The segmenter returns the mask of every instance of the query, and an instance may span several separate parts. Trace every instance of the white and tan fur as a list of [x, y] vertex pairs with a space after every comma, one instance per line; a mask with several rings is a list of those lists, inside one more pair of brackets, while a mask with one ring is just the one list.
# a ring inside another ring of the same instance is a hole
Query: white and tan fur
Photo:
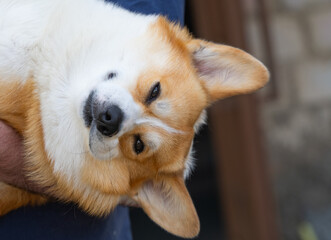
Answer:
[[[194, 134], [205, 119], [205, 108], [215, 101], [230, 96], [251, 92], [263, 86], [268, 80], [268, 72], [260, 62], [241, 50], [192, 38], [187, 31], [157, 15], [146, 16], [129, 12], [111, 4], [96, 0], [2, 0], [0, 4], [0, 118], [15, 128], [24, 138], [26, 161], [25, 171], [29, 179], [43, 188], [46, 194], [62, 201], [76, 202], [82, 209], [94, 215], [108, 214], [119, 202], [129, 202], [140, 205], [154, 221], [170, 232], [183, 237], [193, 237], [199, 233], [199, 221], [194, 207], [184, 183], [184, 178], [192, 168], [192, 142]], [[126, 115], [118, 133], [111, 137], [101, 136], [95, 128], [84, 123], [84, 106], [91, 91], [95, 92], [96, 101], [100, 103], [110, 103], [118, 105]], [[27, 204], [41, 204], [47, 201], [45, 197], [0, 183], [0, 215]], [[153, 103], [145, 104], [151, 87], [157, 82], [161, 82], [161, 94]], [[133, 149], [134, 139], [138, 134], [146, 146], [141, 154], [136, 154]], [[117, 75], [111, 79], [106, 78], [113, 71]]]

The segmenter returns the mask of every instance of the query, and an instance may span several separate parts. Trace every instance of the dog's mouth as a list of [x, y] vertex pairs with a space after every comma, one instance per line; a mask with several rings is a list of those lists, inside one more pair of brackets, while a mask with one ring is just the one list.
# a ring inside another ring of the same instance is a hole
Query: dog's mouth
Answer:
[[85, 103], [83, 110], [83, 116], [84, 122], [86, 127], [90, 127], [92, 123], [93, 119], [92, 113], [93, 97], [95, 93], [95, 91], [91, 91], [91, 92], [88, 97]]

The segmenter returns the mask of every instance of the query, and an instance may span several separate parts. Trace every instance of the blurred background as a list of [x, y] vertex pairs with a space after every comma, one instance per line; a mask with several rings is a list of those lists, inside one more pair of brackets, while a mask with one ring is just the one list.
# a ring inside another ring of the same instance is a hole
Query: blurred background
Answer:
[[[188, 0], [186, 4], [186, 24], [195, 36], [209, 40], [242, 48], [249, 52], [267, 65], [271, 73], [271, 83], [256, 94], [230, 98], [215, 104], [209, 111], [209, 123], [196, 138], [195, 143], [197, 163], [195, 171], [187, 183], [201, 220], [201, 233], [197, 239], [206, 240], [331, 240], [331, 48], [331, 0]], [[179, 239], [168, 234], [153, 224], [139, 209], [133, 209], [131, 214], [134, 239], [153, 240]]]

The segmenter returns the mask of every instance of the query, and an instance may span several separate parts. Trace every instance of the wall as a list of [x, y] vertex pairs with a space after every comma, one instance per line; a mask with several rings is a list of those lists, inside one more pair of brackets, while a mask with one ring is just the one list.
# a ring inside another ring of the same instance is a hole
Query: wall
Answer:
[[[278, 204], [279, 220], [282, 234], [284, 239], [305, 239], [310, 233], [318, 239], [330, 239], [331, 233], [331, 0], [266, 0], [266, 6], [268, 14], [270, 35], [275, 63], [272, 81], [276, 81], [278, 95], [275, 99], [268, 101], [263, 97], [268, 91], [268, 87], [261, 92], [261, 116], [274, 185], [274, 191]], [[256, 0], [242, 0], [245, 6], [247, 36], [249, 41], [249, 47], [253, 55], [266, 62], [266, 52], [261, 29], [261, 20], [259, 16], [259, 10]]]

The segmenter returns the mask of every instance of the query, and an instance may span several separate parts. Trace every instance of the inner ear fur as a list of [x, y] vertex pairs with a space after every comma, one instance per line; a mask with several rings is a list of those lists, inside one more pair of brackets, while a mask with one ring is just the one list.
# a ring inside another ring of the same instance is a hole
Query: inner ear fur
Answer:
[[224, 98], [236, 95], [250, 93], [264, 86], [269, 81], [269, 73], [266, 67], [258, 60], [249, 54], [239, 49], [225, 45], [217, 44], [197, 39], [193, 39], [187, 44], [192, 56], [192, 61], [199, 77], [205, 86], [209, 95], [211, 102]]
[[160, 180], [152, 180], [144, 183], [138, 192], [134, 199], [143, 209], [152, 220], [169, 232], [178, 236], [186, 238], [193, 238], [199, 233], [200, 227], [199, 219], [190, 196], [186, 188], [183, 177], [168, 177]]

